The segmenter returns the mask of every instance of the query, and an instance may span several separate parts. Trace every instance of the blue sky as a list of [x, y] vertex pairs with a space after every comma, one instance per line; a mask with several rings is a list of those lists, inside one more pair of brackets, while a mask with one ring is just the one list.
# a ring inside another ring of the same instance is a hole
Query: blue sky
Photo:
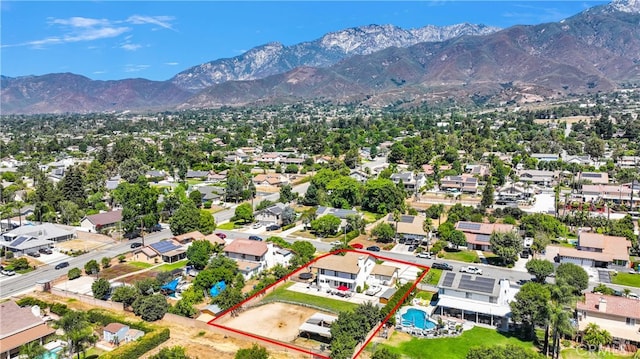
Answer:
[[253, 47], [274, 41], [288, 45], [316, 39], [326, 33], [352, 27], [373, 24], [391, 24], [404, 28], [415, 28], [427, 25], [449, 25], [464, 22], [485, 24], [504, 28], [517, 24], [534, 24], [561, 20], [605, 1], [451, 1], [329, 1], [258, 1], [87, 1], [2, 1], [0, 3], [1, 48], [0, 74], [13, 77], [61, 72], [71, 72], [99, 80], [111, 80], [140, 77], [155, 80], [165, 80], [192, 66], [217, 59], [236, 56]]

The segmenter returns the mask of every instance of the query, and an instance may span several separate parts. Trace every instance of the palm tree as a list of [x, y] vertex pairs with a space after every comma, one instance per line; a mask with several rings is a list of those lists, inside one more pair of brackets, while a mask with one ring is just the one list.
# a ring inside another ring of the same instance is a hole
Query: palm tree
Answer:
[[92, 324], [88, 321], [86, 313], [75, 311], [70, 311], [57, 321], [56, 325], [64, 331], [64, 336], [67, 340], [69, 344], [70, 354], [78, 353], [78, 359], [80, 359], [80, 353], [84, 351], [87, 344], [95, 343], [97, 339], [93, 332]]
[[589, 323], [584, 331], [583, 338], [583, 342], [587, 343], [588, 345], [593, 346], [598, 350], [604, 345], [608, 344], [612, 342], [612, 337], [610, 333], [606, 330], [600, 328], [597, 324], [593, 323]]
[[394, 210], [393, 215], [393, 219], [395, 222], [395, 237], [396, 241], [398, 237], [398, 224], [401, 218], [401, 215], [399, 211], [398, 210]]
[[431, 239], [430, 235], [432, 230], [433, 230], [433, 226], [432, 219], [428, 217], [427, 216], [424, 220], [422, 228], [423, 230], [427, 235], [427, 252], [429, 252], [429, 247]]
[[19, 355], [24, 356], [28, 358], [38, 358], [44, 355], [47, 351], [37, 340], [28, 343], [21, 346], [19, 350]]

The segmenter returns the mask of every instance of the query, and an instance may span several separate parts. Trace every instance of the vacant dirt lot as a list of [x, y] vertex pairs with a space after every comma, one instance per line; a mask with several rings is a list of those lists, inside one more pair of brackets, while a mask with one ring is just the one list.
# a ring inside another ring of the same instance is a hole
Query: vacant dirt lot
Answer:
[[299, 326], [303, 323], [318, 310], [296, 305], [281, 303], [271, 303], [265, 305], [252, 308], [241, 313], [236, 317], [229, 318], [216, 323], [224, 326], [243, 331], [285, 342], [291, 342], [297, 337]]

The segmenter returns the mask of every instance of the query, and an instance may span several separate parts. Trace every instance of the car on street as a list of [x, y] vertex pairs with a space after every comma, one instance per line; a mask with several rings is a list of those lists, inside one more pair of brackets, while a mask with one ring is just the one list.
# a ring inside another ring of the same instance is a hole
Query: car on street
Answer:
[[466, 267], [462, 267], [460, 268], [460, 272], [467, 273], [471, 274], [482, 275], [483, 273], [482, 269], [479, 268], [474, 266], [468, 266]]
[[434, 262], [431, 268], [436, 269], [445, 270], [449, 270], [449, 271], [453, 270], [453, 267], [449, 264], [448, 263]]
[[26, 254], [32, 257], [36, 257], [36, 258], [41, 256], [39, 252], [38, 252], [32, 251], [34, 252], [29, 252]]
[[3, 269], [0, 273], [7, 276], [11, 276], [15, 275], [15, 272], [12, 270]]
[[417, 256], [415, 257], [420, 258], [431, 259], [431, 254], [428, 252], [421, 252], [415, 255]]
[[351, 245], [352, 248], [359, 249], [364, 249], [364, 246], [362, 244], [358, 243], [355, 243]]
[[281, 228], [278, 224], [271, 224], [266, 227], [267, 232], [268, 231], [272, 231], [277, 230]]
[[228, 236], [227, 235], [221, 232], [216, 233], [214, 234], [217, 235], [219, 238], [224, 239]]
[[39, 248], [39, 253], [46, 254], [51, 254], [54, 252], [49, 248], [41, 248], [40, 250]]
[[142, 243], [138, 242], [134, 242], [136, 243], [132, 243], [130, 247], [133, 249], [137, 248], [142, 246]]
[[376, 246], [370, 246], [365, 249], [369, 251], [380, 252], [380, 247]]
[[65, 268], [69, 266], [69, 263], [65, 261], [66, 262], [61, 262], [57, 264], [54, 268], [57, 270]]
[[260, 237], [255, 235], [252, 235], [248, 237], [250, 238], [248, 239], [258, 241], [262, 241], [264, 240]]

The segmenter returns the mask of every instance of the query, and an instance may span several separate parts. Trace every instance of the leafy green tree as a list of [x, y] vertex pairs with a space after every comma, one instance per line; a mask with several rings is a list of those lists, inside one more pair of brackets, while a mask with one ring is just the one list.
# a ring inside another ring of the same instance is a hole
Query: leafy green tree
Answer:
[[101, 272], [100, 271], [100, 267], [97, 261], [95, 260], [90, 260], [85, 264], [84, 269], [86, 274], [89, 275], [93, 274]]
[[526, 263], [527, 272], [535, 277], [536, 282], [540, 283], [544, 283], [547, 277], [553, 273], [555, 269], [554, 265], [550, 261], [542, 259], [532, 259]]
[[331, 235], [336, 233], [339, 227], [341, 222], [339, 218], [331, 214], [328, 214], [312, 221], [311, 226], [312, 230], [316, 232], [317, 235], [324, 237]]
[[295, 222], [297, 217], [297, 215], [293, 209], [294, 208], [292, 208], [288, 206], [286, 207], [285, 207], [281, 215], [281, 219], [283, 227], [284, 226], [286, 226]]
[[404, 205], [405, 196], [390, 179], [374, 179], [366, 181], [364, 188], [362, 199], [362, 206], [364, 210], [370, 211], [376, 213], [385, 214], [397, 210], [404, 212], [405, 203]]
[[110, 264], [111, 258], [107, 257], [103, 257], [101, 260], [102, 268], [105, 269], [110, 267]]
[[244, 296], [239, 288], [229, 286], [224, 290], [217, 296], [212, 299], [212, 304], [218, 305], [222, 310], [226, 310], [233, 307], [244, 300]]
[[140, 181], [135, 183], [121, 183], [113, 192], [113, 196], [116, 202], [122, 205], [123, 229], [127, 232], [131, 232], [141, 227], [149, 228], [158, 223], [159, 216], [158, 211], [158, 200], [159, 194], [158, 190], [152, 187], [145, 181]]
[[360, 235], [360, 233], [364, 233], [365, 229], [366, 223], [363, 217], [357, 214], [350, 214], [346, 216], [346, 218], [347, 226], [349, 231], [357, 231]]
[[78, 268], [72, 268], [68, 271], [67, 276], [69, 280], [71, 280], [79, 278], [82, 274], [81, 270]]
[[372, 357], [372, 359], [401, 359], [400, 355], [392, 352], [387, 348], [382, 348], [375, 351]]
[[493, 184], [489, 181], [488, 181], [484, 188], [482, 193], [481, 206], [485, 208], [488, 208], [492, 206], [494, 202], [494, 189]]
[[320, 194], [321, 189], [319, 189], [317, 185], [313, 182], [311, 182], [308, 187], [304, 197], [302, 201], [303, 204], [309, 206], [315, 206], [319, 204], [320, 202], [321, 195]]
[[561, 263], [556, 269], [556, 283], [561, 284], [565, 284], [573, 288], [573, 292], [578, 295], [588, 287], [588, 282], [589, 278], [587, 273], [581, 266], [571, 263]]
[[182, 204], [170, 219], [170, 227], [171, 231], [174, 235], [178, 235], [194, 231], [199, 229], [200, 221], [200, 211], [191, 201], [187, 201]]
[[376, 242], [388, 243], [392, 242], [394, 238], [396, 233], [393, 227], [389, 223], [385, 222], [381, 222], [374, 227], [371, 231], [371, 235], [376, 238]]
[[447, 240], [457, 248], [460, 246], [463, 246], [467, 244], [466, 238], [463, 232], [458, 230], [454, 230], [448, 233]]
[[19, 354], [21, 357], [32, 358], [40, 358], [44, 356], [48, 351], [37, 341], [33, 341], [22, 345], [19, 349]]
[[205, 268], [209, 261], [214, 248], [210, 241], [204, 240], [195, 240], [191, 244], [187, 249], [186, 255], [189, 261], [196, 269], [201, 270]]
[[246, 348], [240, 349], [236, 352], [234, 359], [269, 359], [270, 356], [266, 348], [260, 346], [256, 344], [252, 344], [254, 345], [250, 348]]
[[77, 203], [67, 200], [63, 200], [58, 205], [60, 209], [60, 221], [65, 224], [70, 225], [68, 224], [78, 223], [83, 215], [83, 213]]
[[139, 316], [146, 321], [155, 321], [161, 319], [167, 311], [169, 306], [163, 294], [153, 294], [148, 296], [140, 296], [133, 302], [132, 307], [135, 314]]
[[522, 241], [518, 234], [513, 232], [508, 232], [504, 233], [500, 232], [493, 232], [490, 237], [490, 244], [493, 253], [500, 257], [504, 264], [508, 263], [512, 263], [516, 261], [519, 254], [522, 250], [523, 246]]
[[202, 197], [203, 197], [202, 193], [198, 190], [194, 190], [189, 193], [188, 198], [193, 202], [196, 207], [200, 207], [202, 203]]
[[213, 233], [216, 227], [215, 219], [211, 212], [201, 209], [199, 212], [199, 219], [198, 228], [200, 232], [206, 235]]
[[486, 346], [471, 348], [465, 358], [468, 359], [509, 359], [513, 358], [526, 359], [541, 359], [546, 357], [529, 349], [512, 344], [508, 344], [505, 346]]
[[130, 307], [137, 298], [139, 294], [138, 290], [136, 287], [128, 285], [124, 285], [115, 287], [112, 293], [111, 300], [115, 302], [121, 302], [126, 307]]
[[141, 160], [135, 157], [125, 159], [120, 165], [119, 170], [120, 174], [123, 179], [130, 183], [134, 183], [138, 181], [139, 178], [144, 176], [148, 168]]
[[92, 291], [94, 298], [99, 299], [105, 299], [109, 293], [110, 291], [110, 283], [107, 279], [103, 278], [100, 278], [92, 283]]
[[528, 282], [523, 285], [515, 297], [515, 301], [511, 302], [510, 305], [512, 312], [512, 317], [514, 321], [521, 323], [528, 329], [529, 336], [533, 339], [535, 325], [539, 325], [544, 324], [549, 314], [549, 307], [550, 293], [548, 289], [541, 284], [533, 282]]
[[265, 199], [261, 201], [260, 202], [256, 207], [256, 211], [260, 211], [272, 206], [273, 205], [276, 203], [267, 199]]
[[167, 349], [167, 347], [161, 349], [158, 354], [152, 355], [149, 359], [190, 359], [190, 357], [186, 355], [185, 348], [179, 346], [175, 346]]
[[296, 199], [297, 199], [298, 195], [296, 192], [293, 192], [293, 188], [290, 184], [286, 184], [282, 186], [281, 187], [279, 192], [280, 196], [278, 201], [282, 203], [288, 203]]
[[149, 295], [157, 292], [160, 290], [161, 284], [156, 278], [144, 278], [135, 282], [134, 285], [138, 290], [141, 295]]
[[234, 215], [234, 220], [241, 221], [244, 223], [249, 223], [253, 222], [254, 218], [254, 213], [250, 203], [243, 203], [236, 207]]
[[188, 300], [184, 298], [181, 299], [172, 306], [168, 307], [168, 312], [174, 314], [182, 316], [189, 318], [193, 318], [197, 315], [198, 311], [193, 305], [192, 301]]
[[587, 344], [592, 347], [595, 347], [598, 351], [604, 345], [606, 345], [612, 342], [612, 337], [610, 333], [606, 330], [600, 328], [597, 324], [593, 323], [589, 323], [584, 330], [583, 338], [583, 342]]
[[86, 313], [83, 312], [70, 310], [57, 321], [56, 325], [64, 331], [64, 337], [69, 343], [70, 355], [77, 353], [77, 358], [80, 359], [80, 355], [85, 349], [87, 345], [97, 342], [97, 338], [93, 333], [92, 324], [88, 321]]
[[362, 199], [362, 195], [361, 184], [355, 179], [348, 176], [341, 176], [330, 181], [326, 186], [327, 193], [330, 193], [330, 201], [332, 206], [338, 208], [344, 208], [349, 209], [361, 203]]
[[303, 265], [309, 262], [313, 259], [316, 249], [314, 245], [307, 241], [296, 241], [292, 244], [291, 249], [295, 254], [291, 261], [291, 267], [297, 267]]
[[225, 190], [225, 201], [230, 202], [237, 202], [244, 199], [244, 191], [247, 186], [251, 181], [241, 172], [239, 168], [235, 167], [231, 169], [228, 172]]

